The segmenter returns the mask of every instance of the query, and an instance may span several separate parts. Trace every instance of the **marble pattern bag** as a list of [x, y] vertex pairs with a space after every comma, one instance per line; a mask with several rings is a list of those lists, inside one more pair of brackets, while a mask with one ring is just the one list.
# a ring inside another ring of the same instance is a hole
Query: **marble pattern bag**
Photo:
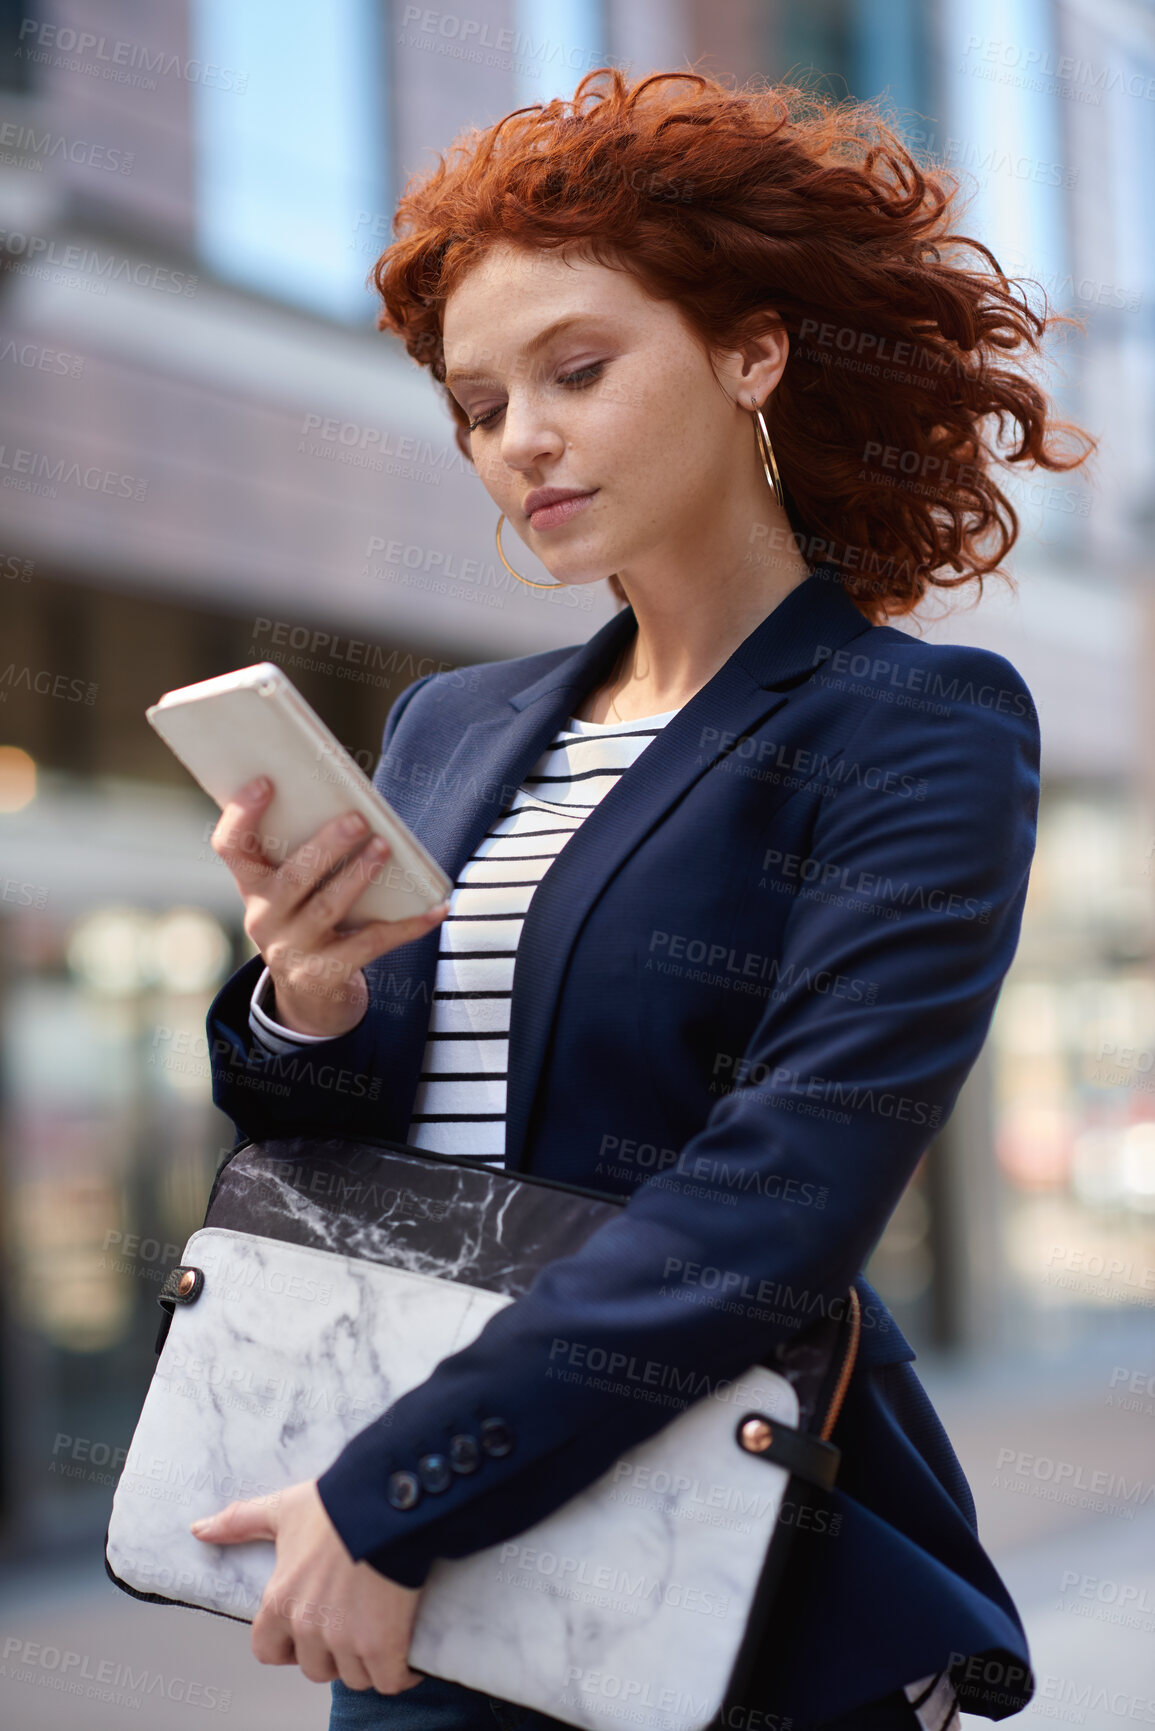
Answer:
[[[163, 1286], [159, 1356], [115, 1495], [106, 1540], [106, 1572], [130, 1595], [253, 1621], [275, 1562], [271, 1542], [207, 1547], [187, 1529], [194, 1516], [319, 1475], [355, 1436], [529, 1287], [541, 1266], [578, 1248], [625, 1200], [383, 1142], [300, 1138], [239, 1144], [219, 1169], [202, 1226]], [[413, 1668], [592, 1729], [622, 1716], [668, 1731], [699, 1731], [743, 1696], [768, 1633], [775, 1594], [798, 1513], [833, 1483], [839, 1452], [828, 1442], [857, 1348], [858, 1304], [852, 1289], [842, 1319], [822, 1321], [769, 1361], [706, 1394], [551, 1515], [509, 1541], [432, 1567], [422, 1594], [408, 1660]], [[480, 1424], [480, 1448], [502, 1455], [512, 1444], [500, 1414]]]

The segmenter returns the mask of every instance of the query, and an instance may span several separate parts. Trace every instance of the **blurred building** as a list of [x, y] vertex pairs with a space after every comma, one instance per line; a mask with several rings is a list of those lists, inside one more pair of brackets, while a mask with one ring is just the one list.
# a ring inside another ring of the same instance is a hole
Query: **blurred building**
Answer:
[[1044, 727], [1046, 789], [1038, 859], [1022, 948], [983, 1061], [875, 1255], [871, 1272], [920, 1341], [970, 1348], [1010, 1326], [1080, 1328], [1103, 1307], [1139, 1302], [1155, 1261], [1155, 992], [1151, 963], [1155, 853], [1150, 738], [1152, 382], [1154, 32], [1149, 8], [1123, 0], [813, 0], [804, 7], [745, 0], [476, 0], [462, 13], [380, 0], [158, 1], [145, 12], [120, 0], [0, 3], [0, 968], [3, 1471], [0, 1517], [9, 1545], [51, 1544], [100, 1525], [152, 1362], [156, 1288], [195, 1225], [232, 1127], [209, 1105], [202, 1017], [215, 985], [247, 951], [232, 881], [207, 846], [215, 815], [142, 720], [160, 692], [256, 659], [278, 660], [370, 772], [388, 704], [419, 672], [584, 640], [614, 611], [606, 590], [547, 594], [517, 586], [496, 560], [492, 507], [461, 457], [432, 385], [374, 327], [376, 301], [365, 285], [403, 183], [464, 127], [572, 89], [582, 72], [612, 60], [639, 72], [687, 65], [740, 78], [805, 73], [822, 88], [889, 99], [911, 146], [954, 166], [974, 192], [970, 230], [1085, 323], [1051, 388], [1104, 440], [1093, 494], [1082, 479], [1024, 479], [1018, 595], [990, 584], [982, 608], [925, 627], [1009, 654], [1035, 691]]

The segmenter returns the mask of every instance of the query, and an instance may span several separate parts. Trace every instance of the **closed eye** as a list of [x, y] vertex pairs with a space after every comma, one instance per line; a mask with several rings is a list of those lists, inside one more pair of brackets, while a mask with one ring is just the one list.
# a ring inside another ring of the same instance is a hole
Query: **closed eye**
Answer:
[[[590, 363], [570, 373], [558, 376], [557, 383], [565, 386], [570, 389], [582, 389], [596, 381], [601, 375], [606, 362], [601, 361]], [[499, 405], [476, 419], [468, 423], [468, 430], [471, 432], [489, 423], [501, 412], [503, 405]]]
[[579, 388], [593, 382], [601, 375], [605, 362], [601, 361], [595, 363], [591, 363], [571, 373], [559, 376], [558, 382], [573, 388]]

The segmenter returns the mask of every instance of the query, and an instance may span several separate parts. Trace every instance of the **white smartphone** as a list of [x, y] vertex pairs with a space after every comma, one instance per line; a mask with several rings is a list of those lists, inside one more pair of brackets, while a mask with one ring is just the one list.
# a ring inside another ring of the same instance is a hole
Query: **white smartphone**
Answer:
[[257, 826], [263, 852], [280, 864], [323, 824], [349, 810], [358, 810], [367, 819], [371, 832], [388, 840], [392, 853], [371, 869], [370, 881], [342, 924], [357, 925], [374, 919], [399, 920], [427, 911], [449, 897], [450, 880], [278, 666], [267, 661], [168, 692], [146, 711], [148, 721], [205, 791], [222, 809], [250, 780], [267, 775], [275, 791]]

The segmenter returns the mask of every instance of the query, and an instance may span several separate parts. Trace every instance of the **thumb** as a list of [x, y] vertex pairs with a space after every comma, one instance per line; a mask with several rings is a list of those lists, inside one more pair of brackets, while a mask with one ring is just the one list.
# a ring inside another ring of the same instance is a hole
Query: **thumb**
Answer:
[[248, 1500], [234, 1501], [218, 1512], [190, 1523], [190, 1530], [199, 1540], [218, 1544], [232, 1544], [258, 1539], [275, 1540], [277, 1531], [277, 1506], [279, 1500], [275, 1495]]

